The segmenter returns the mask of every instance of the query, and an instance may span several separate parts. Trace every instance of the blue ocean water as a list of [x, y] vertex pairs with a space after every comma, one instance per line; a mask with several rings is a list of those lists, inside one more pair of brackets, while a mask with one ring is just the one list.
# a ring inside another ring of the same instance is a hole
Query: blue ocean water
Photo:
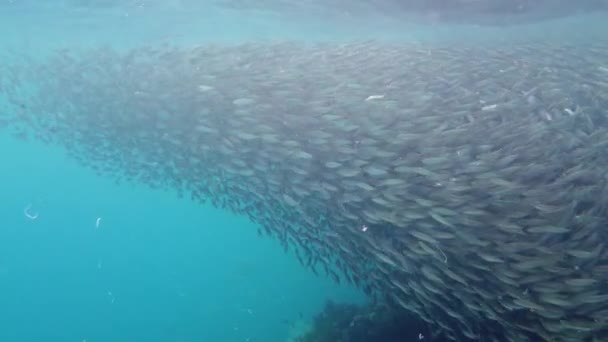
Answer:
[[[285, 254], [279, 243], [256, 235], [257, 227], [245, 218], [177, 197], [174, 193], [150, 189], [140, 184], [117, 184], [76, 163], [60, 148], [39, 143], [18, 141], [0, 130], [0, 204], [0, 341], [20, 342], [39, 341], [117, 341], [184, 341], [285, 341], [322, 309], [325, 300], [360, 303], [365, 300], [359, 291], [346, 285], [338, 286], [323, 276], [317, 277], [300, 265], [293, 254]], [[224, 10], [192, 13], [174, 10], [158, 12], [144, 8], [114, 9], [31, 8], [5, 9], [0, 15], [0, 47], [9, 52], [16, 51], [36, 57], [51, 49], [107, 45], [117, 48], [143, 44], [198, 44], [204, 42], [234, 42], [252, 40], [292, 39], [307, 40], [370, 38], [421, 40], [430, 39], [493, 39], [518, 36], [522, 33], [542, 39], [562, 39], [565, 35], [595, 39], [586, 30], [572, 30], [583, 22], [588, 31], [600, 36], [601, 31], [592, 28], [603, 24], [603, 19], [574, 18], [513, 28], [489, 28], [481, 32], [477, 26], [448, 27], [444, 26], [422, 27], [394, 21], [367, 22], [349, 21], [337, 23], [322, 19], [299, 22], [281, 20], [272, 14], [262, 13], [255, 17]]]
[[[302, 267], [292, 253], [285, 254], [279, 242], [257, 236], [257, 226], [246, 219], [209, 206], [178, 198], [174, 193], [151, 189], [139, 184], [115, 184], [113, 179], [101, 177], [67, 157], [62, 149], [40, 143], [18, 141], [0, 129], [0, 149], [2, 156], [0, 175], [0, 308], [0, 341], [14, 342], [55, 341], [59, 342], [134, 341], [286, 341], [309, 323], [328, 299], [340, 302], [361, 302], [365, 299], [358, 291], [347, 286], [338, 286], [324, 276], [318, 277]], [[7, 54], [17, 51], [35, 58], [52, 49], [91, 47], [105, 44], [114, 48], [188, 38], [194, 40], [196, 35], [186, 35], [189, 24], [170, 15], [141, 11], [130, 15], [119, 10], [73, 10], [67, 7], [50, 7], [2, 8], [0, 45]], [[206, 33], [202, 39], [233, 39], [239, 35], [235, 31], [252, 32], [232, 19], [220, 30]], [[206, 22], [198, 32], [217, 25], [221, 18], [206, 15], [216, 22]], [[37, 219], [29, 219], [25, 214], [36, 215]]]
[[[285, 341], [299, 321], [308, 319], [319, 311], [327, 299], [338, 301], [361, 301], [359, 293], [351, 288], [337, 286], [324, 277], [318, 278], [300, 266], [292, 254], [285, 254], [278, 242], [257, 236], [255, 225], [240, 217], [178, 197], [173, 193], [154, 190], [135, 184], [118, 185], [80, 166], [65, 156], [62, 150], [35, 143], [24, 143], [2, 135], [0, 143], [3, 159], [0, 174], [0, 216], [2, 220], [0, 234], [0, 341], [231, 341]], [[38, 218], [30, 220], [23, 211], [29, 207], [28, 213]]]

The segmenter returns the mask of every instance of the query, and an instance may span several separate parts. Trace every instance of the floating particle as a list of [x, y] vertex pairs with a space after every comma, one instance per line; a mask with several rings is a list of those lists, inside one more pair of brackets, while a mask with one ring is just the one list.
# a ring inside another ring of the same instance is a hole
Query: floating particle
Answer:
[[487, 105], [482, 107], [481, 110], [484, 111], [489, 111], [494, 110], [498, 107], [497, 106], [496, 104], [491, 104], [493, 105]]
[[365, 101], [369, 101], [383, 99], [385, 95], [372, 95], [368, 96], [365, 100]]
[[30, 211], [31, 207], [31, 204], [28, 204], [24, 210], [24, 214], [27, 218], [31, 220], [35, 220], [39, 217], [39, 213], [32, 214]]

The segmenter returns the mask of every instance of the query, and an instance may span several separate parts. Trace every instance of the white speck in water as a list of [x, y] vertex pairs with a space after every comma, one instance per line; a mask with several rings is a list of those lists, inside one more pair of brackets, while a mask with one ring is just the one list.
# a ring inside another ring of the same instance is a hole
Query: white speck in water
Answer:
[[368, 96], [365, 100], [366, 101], [376, 100], [383, 99], [385, 95], [372, 95]]
[[482, 107], [481, 110], [484, 111], [488, 111], [495, 110], [497, 108], [497, 104], [493, 104], [491, 105], [487, 105]]
[[32, 220], [36, 220], [39, 216], [39, 214], [37, 213], [33, 214], [30, 212], [31, 206], [31, 204], [28, 204], [24, 210], [24, 214], [28, 219]]

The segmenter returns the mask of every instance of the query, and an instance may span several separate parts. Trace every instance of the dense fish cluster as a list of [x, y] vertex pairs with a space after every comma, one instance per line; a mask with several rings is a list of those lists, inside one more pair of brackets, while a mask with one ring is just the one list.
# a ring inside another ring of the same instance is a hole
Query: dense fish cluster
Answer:
[[359, 286], [371, 295], [417, 314], [441, 334], [455, 340], [520, 341], [608, 341], [608, 173], [608, 45], [603, 43], [570, 45], [532, 43], [497, 46], [443, 46], [373, 42], [301, 44], [288, 42], [183, 48], [144, 47], [122, 52], [106, 49], [57, 52], [40, 63], [21, 58], [1, 70], [0, 93], [11, 105], [0, 112], [0, 120], [16, 133], [63, 145], [78, 160], [103, 174], [172, 190], [248, 216], [262, 227], [260, 233], [275, 236], [286, 249], [291, 248], [304, 266]]

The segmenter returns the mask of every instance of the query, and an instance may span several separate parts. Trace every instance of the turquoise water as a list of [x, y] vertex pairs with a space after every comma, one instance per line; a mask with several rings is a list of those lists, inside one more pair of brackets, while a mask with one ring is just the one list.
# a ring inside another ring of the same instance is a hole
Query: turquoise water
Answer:
[[604, 39], [607, 18], [606, 14], [576, 15], [566, 18], [509, 27], [481, 27], [477, 25], [443, 25], [439, 24], [419, 25], [406, 20], [380, 17], [363, 18], [359, 17], [337, 17], [301, 14], [300, 18], [279, 15], [269, 11], [248, 11], [244, 12], [203, 6], [193, 10], [168, 6], [158, 10], [146, 7], [101, 9], [58, 7], [48, 9], [41, 6], [15, 10], [5, 9], [0, 12], [2, 37], [0, 45], [34, 53], [46, 48], [69, 48], [105, 45], [115, 47], [162, 43], [195, 45], [207, 43], [235, 43], [245, 41], [295, 40], [299, 41], [389, 39], [416, 41], [454, 41], [473, 43], [486, 40], [494, 41], [507, 40], [557, 40]]
[[[321, 310], [326, 300], [362, 302], [363, 296], [355, 289], [334, 284], [324, 276], [318, 277], [301, 267], [292, 253], [285, 254], [279, 242], [257, 236], [257, 226], [242, 217], [176, 197], [174, 193], [155, 190], [136, 184], [115, 184], [112, 179], [103, 178], [67, 157], [62, 149], [38, 143], [17, 141], [0, 129], [0, 149], [2, 156], [0, 177], [0, 341], [19, 342], [176, 341], [285, 341]], [[12, 12], [5, 9], [0, 13], [1, 45], [3, 53], [19, 52], [37, 58], [49, 49], [107, 45], [121, 47], [186, 39], [196, 41], [196, 32], [187, 32], [195, 21], [186, 22], [174, 16], [142, 11], [129, 15], [117, 10], [79, 11], [63, 8], [43, 9], [30, 8]], [[263, 22], [252, 22], [244, 26], [226, 19], [221, 30], [216, 28], [222, 17], [207, 15], [215, 21], [203, 23], [197, 32], [206, 32], [200, 39], [235, 40], [239, 31], [251, 33], [252, 25], [260, 37], [272, 33]], [[39, 215], [35, 220], [27, 219], [24, 210], [29, 207], [28, 213]], [[215, 32], [205, 31], [215, 25]]]
[[[69, 159], [60, 148], [16, 140], [0, 130], [0, 149], [2, 156], [0, 177], [0, 341], [115, 342], [194, 341], [288, 341], [293, 332], [320, 311], [326, 300], [360, 303], [365, 300], [359, 291], [344, 285], [338, 286], [323, 276], [317, 277], [300, 265], [293, 254], [285, 254], [278, 242], [257, 236], [257, 227], [245, 218], [177, 197], [174, 193], [151, 189], [139, 184], [116, 184]], [[352, 19], [336, 23], [320, 18], [297, 22], [264, 12], [254, 17], [224, 10], [212, 10], [192, 13], [170, 9], [162, 13], [144, 8], [93, 10], [63, 8], [43, 9], [29, 8], [0, 14], [0, 47], [7, 53], [18, 51], [37, 58], [48, 49], [108, 45], [118, 48], [144, 44], [190, 44], [285, 39], [311, 40], [376, 38], [418, 40], [459, 39], [504, 39], [525, 35], [527, 39], [560, 39], [567, 35], [589, 39], [601, 36], [602, 17], [576, 18], [506, 29], [490, 28], [481, 32], [477, 26], [446, 27], [442, 26], [419, 27], [407, 23], [384, 20], [364, 22]], [[586, 24], [584, 30], [572, 30], [582, 23]], [[34, 220], [25, 214], [37, 214]]]
[[[25, 143], [1, 136], [2, 166], [0, 170], [0, 303], [0, 341], [78, 341], [286, 341], [297, 320], [307, 320], [321, 309], [326, 299], [341, 301], [360, 301], [361, 297], [356, 290], [337, 286], [324, 277], [318, 278], [300, 266], [293, 254], [286, 255], [276, 241], [257, 236], [255, 225], [240, 217], [177, 197], [171, 193], [148, 189], [139, 185], [117, 185], [68, 159], [60, 149], [33, 143]], [[39, 217], [33, 221], [24, 215], [24, 209], [30, 205], [29, 213]], [[95, 221], [101, 217], [98, 229]]]

